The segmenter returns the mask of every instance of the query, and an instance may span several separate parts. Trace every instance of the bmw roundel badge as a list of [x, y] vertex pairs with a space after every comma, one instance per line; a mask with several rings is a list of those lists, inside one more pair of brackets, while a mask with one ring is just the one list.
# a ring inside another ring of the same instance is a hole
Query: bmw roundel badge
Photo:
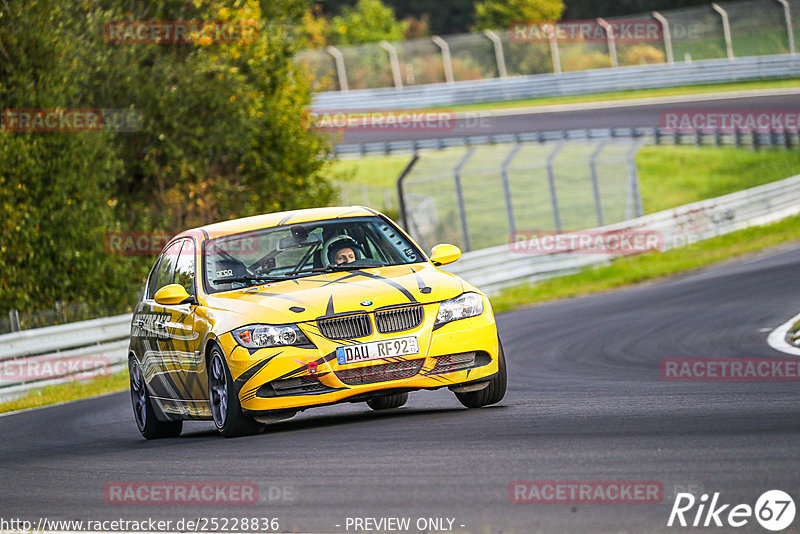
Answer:
[[369, 300], [365, 300], [360, 303], [363, 306], [367, 307], [373, 305], [373, 302]]

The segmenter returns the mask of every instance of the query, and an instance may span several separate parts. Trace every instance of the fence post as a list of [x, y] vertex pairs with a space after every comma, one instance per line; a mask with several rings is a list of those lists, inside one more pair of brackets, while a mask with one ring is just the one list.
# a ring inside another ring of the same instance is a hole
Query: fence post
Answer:
[[403, 182], [416, 164], [419, 159], [419, 155], [415, 152], [412, 158], [400, 174], [396, 181], [397, 191], [398, 192], [399, 212], [401, 223], [404, 229], [408, 230], [408, 217], [403, 188]]
[[787, 0], [775, 0], [783, 6], [785, 22], [786, 22], [790, 53], [794, 55], [798, 52], [796, 52], [796, 46], [794, 41], [793, 26], [792, 28], [791, 10], [789, 4]]
[[16, 332], [21, 330], [18, 310], [14, 309], [9, 311], [10, 331], [12, 332]]
[[598, 18], [597, 23], [605, 30], [611, 63], [611, 67], [618, 67], [618, 61], [616, 48], [615, 35], [614, 30], [612, 25], [602, 18]]
[[461, 179], [461, 172], [475, 151], [476, 147], [471, 147], [457, 165], [454, 171], [454, 175], [457, 198], [461, 223], [462, 231], [464, 239], [464, 247], [466, 251], [471, 251], [471, 241], [466, 216], [466, 210]]
[[643, 209], [641, 194], [636, 163], [636, 154], [643, 144], [643, 140], [635, 140], [628, 154], [628, 188], [629, 192], [626, 204], [626, 219], [630, 219], [634, 217], [639, 217], [644, 214]]
[[381, 40], [379, 44], [382, 48], [388, 52], [395, 88], [399, 90], [403, 89], [403, 84], [400, 70], [400, 66], [397, 54], [396, 49], [392, 44], [385, 40]]
[[515, 219], [513, 209], [512, 199], [508, 174], [508, 168], [522, 146], [518, 142], [512, 149], [502, 164], [501, 173], [509, 225], [509, 231], [512, 235], [516, 233]]
[[734, 60], [734, 55], [732, 47], [732, 40], [731, 35], [728, 15], [726, 11], [716, 3], [712, 3], [711, 8], [715, 11], [721, 16], [723, 27], [723, 32], [726, 45], [727, 55], [728, 59]]
[[599, 183], [596, 168], [596, 160], [599, 155], [606, 146], [608, 142], [607, 140], [601, 142], [591, 155], [590, 160], [590, 171], [597, 218], [598, 226], [604, 226], [604, 221], [599, 187]]
[[667, 19], [657, 11], [653, 11], [652, 16], [662, 25], [663, 38], [667, 62], [670, 65], [674, 64], [674, 57], [669, 23]]
[[498, 73], [498, 77], [503, 78], [507, 77], [507, 71], [501, 39], [496, 33], [491, 30], [484, 30], [483, 33], [493, 44]]
[[562, 68], [560, 58], [560, 51], [558, 45], [557, 29], [548, 25], [542, 25], [542, 30], [548, 35], [554, 72], [556, 74], [562, 74]]
[[448, 43], [439, 36], [434, 36], [430, 39], [440, 48], [441, 52], [445, 79], [447, 83], [453, 83], [454, 81], [450, 51]]
[[553, 212], [554, 222], [557, 233], [562, 233], [562, 225], [555, 183], [553, 164], [555, 158], [564, 146], [564, 141], [560, 141], [547, 157], [547, 167], [548, 183], [550, 191], [551, 201]]
[[332, 56], [335, 61], [340, 91], [348, 91], [348, 85], [343, 54], [339, 49], [333, 46], [326, 47], [326, 52]]

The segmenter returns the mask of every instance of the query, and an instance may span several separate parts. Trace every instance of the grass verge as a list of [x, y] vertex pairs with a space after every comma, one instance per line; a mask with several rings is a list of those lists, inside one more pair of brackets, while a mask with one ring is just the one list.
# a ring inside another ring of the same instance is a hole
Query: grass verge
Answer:
[[491, 299], [494, 310], [498, 313], [526, 305], [599, 292], [652, 280], [708, 266], [777, 245], [800, 239], [800, 216], [794, 216], [772, 224], [749, 228], [664, 252], [651, 252], [629, 257], [620, 257], [608, 265], [585, 269], [575, 274], [507, 288]]
[[129, 378], [128, 371], [126, 370], [111, 375], [98, 377], [88, 380], [70, 382], [48, 386], [39, 390], [29, 392], [24, 396], [14, 400], [0, 403], [0, 413], [21, 410], [89, 397], [106, 393], [126, 390], [129, 386]]

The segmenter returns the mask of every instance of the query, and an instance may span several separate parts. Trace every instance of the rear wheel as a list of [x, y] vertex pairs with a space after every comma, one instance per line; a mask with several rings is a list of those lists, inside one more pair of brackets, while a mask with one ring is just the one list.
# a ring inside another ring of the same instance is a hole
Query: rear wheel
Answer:
[[366, 402], [369, 407], [374, 410], [383, 410], [397, 408], [405, 405], [408, 400], [408, 392], [403, 393], [399, 393], [370, 398]]
[[225, 437], [234, 437], [258, 433], [263, 429], [265, 425], [257, 422], [250, 417], [245, 415], [242, 411], [238, 396], [235, 390], [232, 378], [223, 354], [219, 347], [214, 347], [210, 353], [209, 378], [209, 395], [213, 420], [218, 431]]
[[177, 437], [182, 432], [182, 421], [161, 421], [157, 419], [152, 405], [152, 401], [147, 390], [140, 365], [135, 357], [129, 360], [130, 388], [135, 421], [140, 432], [147, 439], [154, 439], [170, 437]]
[[498, 358], [498, 373], [491, 379], [486, 387], [477, 391], [461, 393], [455, 393], [458, 400], [467, 408], [476, 408], [494, 404], [501, 401], [506, 393], [507, 381], [506, 364], [502, 344], [499, 343]]

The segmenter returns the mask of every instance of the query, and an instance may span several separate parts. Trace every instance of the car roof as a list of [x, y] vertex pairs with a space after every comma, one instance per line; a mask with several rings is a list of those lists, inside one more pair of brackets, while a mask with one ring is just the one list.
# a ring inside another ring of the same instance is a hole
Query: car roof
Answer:
[[265, 214], [215, 223], [183, 232], [181, 235], [199, 231], [204, 233], [208, 238], [212, 238], [255, 230], [263, 228], [321, 220], [351, 217], [373, 216], [379, 213], [369, 208], [361, 206], [348, 206], [346, 207], [327, 207], [296, 210]]

